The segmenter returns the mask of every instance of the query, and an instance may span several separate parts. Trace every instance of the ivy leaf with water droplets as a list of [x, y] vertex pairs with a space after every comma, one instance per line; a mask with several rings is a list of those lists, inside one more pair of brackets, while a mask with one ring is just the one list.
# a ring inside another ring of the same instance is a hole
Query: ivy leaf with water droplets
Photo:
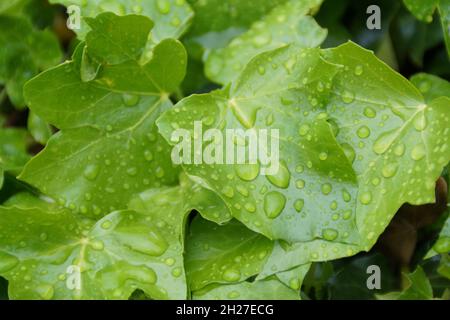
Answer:
[[74, 214], [64, 209], [52, 211], [49, 204], [36, 205], [31, 202], [20, 202], [27, 207], [0, 207], [0, 274], [9, 281], [9, 298], [14, 299], [127, 299], [137, 288], [143, 291], [150, 297], [156, 299], [185, 299], [187, 292], [186, 282], [183, 276], [183, 246], [182, 237], [184, 217], [182, 212], [173, 211], [170, 215], [161, 214], [160, 207], [154, 206], [152, 211], [137, 213], [133, 211], [120, 211], [111, 213], [97, 222]]
[[[325, 58], [334, 63], [342, 65], [346, 71], [338, 73], [335, 78], [336, 85], [333, 89], [333, 98], [329, 103], [328, 112], [339, 128], [338, 139], [349, 157], [358, 176], [360, 187], [356, 209], [356, 222], [363, 241], [356, 245], [339, 243], [332, 246], [298, 243], [290, 245], [277, 243], [260, 277], [265, 277], [274, 273], [271, 269], [282, 270], [312, 261], [330, 260], [352, 255], [362, 250], [367, 250], [371, 247], [402, 204], [408, 202], [415, 204], [434, 202], [435, 192], [435, 182], [442, 171], [443, 166], [450, 161], [449, 144], [447, 83], [434, 77], [419, 75], [411, 80], [424, 91], [429, 100], [436, 96], [441, 97], [426, 104], [419, 91], [405, 79], [379, 60], [371, 53], [349, 42], [335, 49], [325, 50]], [[421, 153], [421, 146], [426, 147], [425, 154]], [[425, 178], [422, 172], [428, 172]]]
[[361, 246], [366, 249], [370, 248], [388, 224], [403, 203], [418, 205], [435, 202], [435, 184], [444, 167], [450, 161], [450, 116], [448, 106], [450, 102], [449, 97], [441, 97], [427, 103], [421, 94], [411, 83], [375, 57], [371, 52], [350, 42], [339, 47], [323, 51], [326, 61], [343, 66], [346, 71], [338, 73], [334, 79], [332, 98], [328, 105], [328, 112], [339, 127], [338, 141], [352, 150], [353, 167], [358, 177], [359, 185], [358, 200], [356, 204], [357, 227], [362, 237]]
[[193, 299], [196, 300], [300, 300], [299, 292], [291, 289], [277, 279], [268, 279], [252, 282], [242, 282], [234, 284], [221, 285], [213, 284], [199, 291], [193, 292]]
[[434, 75], [424, 73], [420, 73], [411, 77], [411, 81], [419, 90], [424, 96], [427, 102], [430, 102], [435, 99], [443, 96], [450, 97], [450, 83], [444, 79], [441, 78]]
[[[92, 217], [99, 217], [117, 209], [123, 209], [133, 195], [153, 187], [176, 184], [179, 172], [171, 164], [167, 143], [158, 135], [154, 122], [161, 112], [173, 106], [167, 95], [183, 80], [186, 66], [186, 53], [182, 45], [176, 40], [168, 39], [161, 42], [153, 49], [151, 61], [139, 60], [145, 55], [144, 47], [153, 23], [147, 18], [133, 15], [118, 17], [111, 13], [106, 13], [88, 21], [92, 29], [85, 41], [76, 50], [72, 60], [43, 73], [25, 85], [25, 95], [32, 111], [61, 130], [50, 139], [45, 149], [28, 163], [21, 175], [21, 179], [70, 208]], [[82, 79], [81, 70], [91, 64], [99, 64], [100, 68], [92, 79]], [[90, 59], [86, 66], [83, 62], [87, 55]]]
[[[79, 7], [82, 18], [91, 17], [95, 17], [104, 12], [111, 12], [120, 15], [135, 14], [142, 15], [149, 18], [155, 22], [155, 28], [152, 33], [151, 40], [154, 44], [168, 38], [178, 38], [186, 31], [189, 26], [193, 16], [193, 12], [189, 4], [184, 0], [162, 0], [144, 1], [137, 3], [124, 0], [117, 0], [113, 1], [105, 0], [92, 1], [78, 0], [50, 0], [51, 3], [57, 3], [68, 6], [74, 5]], [[81, 39], [84, 39], [89, 31], [91, 26], [82, 19], [80, 28], [74, 30]]]
[[8, 172], [14, 175], [19, 174], [23, 167], [30, 157], [27, 151], [27, 133], [25, 130], [14, 128], [0, 128], [0, 190], [3, 184], [4, 172]]
[[261, 235], [250, 230], [236, 220], [234, 220], [223, 226], [219, 226], [198, 217], [196, 217], [190, 226], [187, 242], [185, 263], [189, 287], [194, 291], [201, 289], [210, 284], [215, 283], [220, 283], [225, 284], [239, 282], [243, 281], [259, 273], [273, 246], [273, 242]]
[[[162, 115], [157, 122], [161, 134], [174, 146], [172, 156], [183, 153], [183, 167], [189, 176], [220, 195], [235, 218], [239, 220], [252, 230], [262, 233], [271, 239], [281, 239], [291, 242], [305, 242], [319, 240], [359, 244], [359, 235], [355, 227], [354, 205], [351, 200], [355, 199], [357, 183], [353, 170], [341, 147], [337, 144], [323, 108], [327, 102], [332, 79], [340, 69], [320, 58], [320, 49], [301, 49], [289, 46], [259, 55], [249, 63], [237, 80], [233, 82], [229, 91], [190, 96]], [[245, 140], [255, 141], [257, 134], [262, 138], [267, 133], [268, 146], [261, 148], [260, 156], [251, 165], [248, 157], [250, 146], [255, 144]], [[279, 166], [270, 171], [269, 149], [279, 151]], [[194, 129], [201, 124], [204, 132], [214, 129], [203, 145], [197, 148], [203, 137]], [[237, 158], [232, 159], [242, 148], [247, 157], [244, 164], [237, 164]], [[205, 145], [213, 138], [220, 142], [222, 136], [223, 147], [218, 144]], [[247, 137], [239, 134], [237, 130], [249, 129]], [[184, 138], [180, 138], [178, 129], [184, 129]], [[206, 155], [207, 162], [201, 159], [202, 154]], [[261, 67], [265, 69], [265, 73], [260, 72]]]
[[44, 31], [36, 30], [26, 18], [22, 17], [16, 17], [4, 15], [0, 17], [0, 85], [5, 86], [7, 95], [13, 104], [19, 108], [23, 108], [25, 103], [22, 91], [23, 85], [40, 71], [53, 66], [60, 62], [62, 57], [58, 42], [55, 36], [48, 30]]
[[450, 0], [403, 0], [405, 5], [411, 12], [416, 18], [422, 21], [430, 23], [433, 19], [433, 15], [437, 8], [440, 15], [443, 33], [448, 53], [450, 57], [450, 32], [449, 28], [450, 24]]
[[226, 84], [235, 79], [239, 72], [253, 57], [262, 52], [270, 50], [284, 46], [289, 43], [294, 43], [299, 46], [308, 47], [315, 47], [321, 44], [326, 37], [327, 32], [318, 25], [312, 17], [307, 15], [311, 9], [320, 5], [323, 0], [303, 0], [301, 1], [290, 1], [275, 8], [262, 19], [255, 22], [251, 26], [245, 33], [231, 39], [227, 45], [223, 48], [214, 49], [206, 53], [205, 70], [206, 75], [213, 81], [222, 84]]
[[132, 199], [128, 208], [141, 212], [151, 211], [154, 205], [163, 206], [173, 206], [169, 210], [176, 210], [188, 213], [194, 210], [198, 211], [204, 218], [215, 223], [214, 225], [220, 225], [230, 221], [231, 217], [222, 200], [213, 192], [204, 188], [190, 180], [185, 174], [180, 174], [180, 186], [150, 189], [141, 193]]

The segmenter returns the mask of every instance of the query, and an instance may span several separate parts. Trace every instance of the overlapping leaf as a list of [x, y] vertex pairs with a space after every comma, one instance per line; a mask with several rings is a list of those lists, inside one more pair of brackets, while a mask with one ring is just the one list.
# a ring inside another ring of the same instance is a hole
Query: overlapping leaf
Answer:
[[[171, 38], [177, 39], [187, 30], [193, 15], [192, 9], [185, 0], [173, 0], [135, 1], [119, 0], [115, 1], [103, 0], [88, 1], [80, 0], [51, 0], [50, 3], [57, 3], [69, 6], [77, 6], [82, 17], [94, 17], [103, 12], [112, 12], [118, 15], [135, 14], [146, 16], [155, 22], [155, 29], [153, 30], [151, 38], [154, 43], [158, 43], [164, 39]], [[91, 26], [82, 21], [80, 28], [74, 30], [83, 40]]]
[[133, 195], [153, 187], [177, 183], [178, 172], [171, 163], [167, 144], [158, 135], [154, 122], [161, 112], [172, 105], [167, 95], [183, 80], [186, 64], [186, 54], [182, 45], [176, 40], [167, 39], [158, 44], [153, 50], [151, 60], [146, 61], [144, 50], [152, 22], [145, 17], [132, 15], [119, 17], [111, 13], [106, 13], [87, 21], [93, 30], [86, 36], [86, 43], [78, 47], [72, 60], [41, 74], [26, 85], [25, 94], [31, 110], [50, 123], [62, 130], [50, 139], [45, 150], [28, 163], [20, 177], [66, 206], [89, 216], [101, 216], [117, 209], [123, 209]]
[[[202, 121], [205, 128], [219, 128], [223, 133], [226, 128], [280, 128], [280, 157], [283, 163], [277, 175], [263, 177], [258, 165], [201, 165], [182, 164], [187, 173], [221, 195], [234, 216], [248, 227], [273, 239], [286, 240], [292, 244], [277, 242], [259, 278], [314, 261], [328, 260], [350, 255], [370, 248], [403, 203], [422, 204], [434, 201], [434, 185], [443, 167], [450, 160], [448, 125], [448, 98], [441, 97], [428, 104], [417, 90], [410, 83], [381, 62], [371, 53], [349, 42], [339, 48], [322, 51], [317, 49], [301, 50], [292, 46], [262, 54], [253, 59], [227, 92], [193, 96], [182, 101], [173, 109], [164, 114], [157, 122], [161, 132], [174, 146], [178, 140], [171, 140], [175, 128], [185, 128], [192, 133], [195, 121]], [[344, 153], [335, 143], [330, 129], [324, 120], [329, 114], [331, 123], [337, 124], [338, 140], [353, 166], [353, 171], [341, 157]], [[358, 177], [358, 188], [353, 175], [354, 169]], [[333, 163], [333, 170], [329, 171], [328, 163]], [[274, 218], [271, 210], [278, 211]]]
[[214, 49], [207, 53], [205, 68], [206, 75], [215, 82], [222, 84], [226, 84], [235, 79], [238, 74], [251, 58], [262, 52], [281, 47], [289, 43], [295, 43], [300, 46], [309, 47], [315, 47], [321, 44], [326, 36], [326, 30], [322, 29], [311, 17], [307, 15], [312, 9], [320, 5], [323, 0], [303, 0], [301, 1], [290, 1], [275, 8], [262, 19], [256, 22], [244, 33], [231, 39], [224, 48], [220, 48]]
[[441, 97], [427, 104], [419, 91], [409, 82], [380, 61], [371, 53], [351, 43], [336, 48], [328, 50], [325, 54], [326, 60], [343, 66], [349, 71], [340, 73], [335, 78], [335, 83], [332, 89], [333, 93], [328, 110], [340, 129], [337, 138], [343, 144], [347, 144], [353, 152], [353, 167], [358, 177], [359, 185], [358, 200], [356, 204], [358, 230], [363, 237], [362, 247], [370, 248], [387, 225], [392, 217], [401, 205], [406, 202], [417, 205], [435, 202], [435, 183], [444, 167], [450, 159], [449, 97]]
[[152, 211], [155, 204], [169, 207], [173, 204], [173, 208], [167, 210], [172, 210], [183, 211], [186, 215], [193, 210], [199, 211], [203, 218], [215, 222], [214, 226], [225, 224], [231, 220], [231, 216], [227, 210], [223, 202], [215, 193], [202, 187], [188, 179], [186, 175], [180, 174], [180, 183], [178, 186], [153, 189], [146, 190], [138, 196], [133, 198], [129, 205], [131, 209], [142, 212]]
[[243, 281], [259, 273], [273, 246], [272, 241], [257, 233], [253, 232], [240, 223], [234, 220], [224, 226], [220, 227], [203, 219], [197, 218], [191, 223], [189, 234], [187, 239], [186, 258], [185, 264], [189, 283], [191, 290], [195, 291], [213, 283], [220, 283], [225, 284]]
[[96, 222], [66, 210], [56, 208], [57, 204], [47, 203], [22, 193], [19, 199], [12, 199], [6, 204], [14, 206], [0, 207], [0, 274], [9, 280], [9, 298], [14, 299], [126, 299], [138, 288], [150, 297], [156, 299], [186, 299], [187, 290], [183, 267], [183, 248], [185, 212], [177, 205], [171, 204], [168, 208], [158, 196], [147, 199], [151, 205], [138, 213], [134, 211], [119, 211], [111, 213]]
[[343, 66], [344, 72], [338, 73], [334, 79], [331, 98], [328, 104], [328, 112], [339, 128], [337, 137], [353, 164], [359, 183], [358, 196], [355, 203], [357, 229], [362, 238], [358, 246], [351, 246], [340, 243], [321, 247], [316, 243], [285, 245], [280, 244], [276, 245], [265, 269], [260, 276], [264, 277], [272, 273], [271, 269], [281, 270], [309, 262], [308, 254], [314, 255], [315, 260], [329, 260], [337, 258], [371, 248], [402, 203], [421, 204], [435, 202], [435, 182], [439, 176], [443, 167], [450, 159], [450, 154], [448, 146], [449, 134], [449, 99], [445, 97], [437, 98], [427, 105], [419, 91], [406, 80], [380, 61], [371, 52], [349, 43], [334, 49], [325, 50], [324, 56], [328, 61]]
[[[183, 100], [157, 120], [160, 131], [167, 140], [173, 144], [172, 135], [176, 128], [187, 129], [193, 137], [194, 121], [203, 121], [204, 131], [216, 127], [225, 138], [227, 129], [279, 129], [280, 163], [279, 170], [268, 175], [260, 174], [264, 168], [258, 164], [214, 164], [183, 164], [186, 172], [220, 195], [234, 216], [248, 227], [273, 239], [283, 239], [290, 242], [311, 241], [318, 238], [350, 243], [357, 242], [359, 236], [355, 228], [352, 200], [356, 197], [356, 179], [343, 151], [334, 138], [323, 108], [326, 103], [332, 78], [338, 71], [337, 67], [322, 60], [319, 54], [319, 49], [299, 50], [292, 47], [285, 47], [259, 56], [252, 61], [227, 93], [216, 93], [192, 96]], [[194, 155], [190, 145], [186, 152]], [[209, 153], [205, 145], [203, 153]], [[259, 71], [265, 69], [265, 74]]]

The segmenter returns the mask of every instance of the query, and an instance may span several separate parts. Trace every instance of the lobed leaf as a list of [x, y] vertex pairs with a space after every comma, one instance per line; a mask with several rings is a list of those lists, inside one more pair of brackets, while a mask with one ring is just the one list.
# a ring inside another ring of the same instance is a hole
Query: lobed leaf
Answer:
[[343, 65], [349, 71], [338, 74], [335, 78], [332, 97], [328, 110], [340, 129], [337, 138], [340, 143], [349, 145], [352, 152], [353, 167], [358, 177], [359, 186], [358, 199], [356, 204], [357, 220], [357, 227], [362, 237], [362, 247], [368, 249], [373, 245], [392, 217], [402, 204], [406, 202], [415, 205], [435, 202], [435, 184], [444, 166], [450, 161], [449, 134], [448, 97], [441, 97], [427, 104], [418, 90], [410, 83], [379, 60], [371, 53], [350, 42], [337, 48], [328, 50], [324, 56], [331, 62]]
[[[448, 144], [448, 97], [440, 97], [427, 104], [418, 90], [409, 82], [376, 58], [373, 54], [351, 42], [334, 49], [300, 49], [290, 46], [261, 54], [252, 60], [237, 79], [225, 90], [204, 95], [195, 95], [181, 101], [158, 120], [159, 130], [169, 143], [179, 148], [180, 141], [171, 136], [178, 128], [187, 129], [191, 137], [188, 141], [196, 140], [193, 121], [201, 121], [204, 127], [219, 129], [225, 137], [225, 129], [249, 129], [276, 128], [280, 130], [280, 150], [281, 166], [277, 174], [267, 176], [261, 175], [262, 165], [198, 164], [191, 159], [181, 165], [189, 176], [217, 193], [224, 201], [234, 217], [242, 222], [249, 228], [277, 241], [258, 279], [314, 261], [324, 261], [352, 255], [362, 250], [369, 250], [403, 203], [420, 204], [433, 202], [435, 182], [450, 159]], [[190, 144], [183, 152], [196, 152]], [[331, 128], [333, 128], [340, 145], [336, 144]], [[204, 153], [208, 147], [202, 146]]]
[[[161, 42], [153, 49], [151, 60], [142, 62], [145, 43], [151, 24], [147, 18], [133, 15], [121, 17], [105, 12], [94, 20], [87, 20], [93, 30], [87, 35], [86, 42], [78, 47], [72, 60], [39, 75], [25, 86], [25, 95], [32, 111], [61, 130], [49, 140], [45, 149], [28, 163], [19, 178], [34, 186], [67, 207], [91, 217], [99, 217], [117, 209], [124, 209], [132, 196], [150, 188], [176, 184], [179, 172], [171, 165], [167, 144], [158, 135], [154, 122], [161, 112], [172, 107], [168, 95], [183, 79], [186, 66], [186, 53], [182, 45], [176, 40], [168, 39]], [[82, 63], [88, 56], [91, 63], [100, 63], [100, 68], [91, 80], [82, 79], [82, 71], [90, 65]], [[115, 46], [115, 39], [126, 39], [130, 37], [136, 40], [133, 46]], [[106, 33], [105, 29], [115, 31]], [[144, 22], [145, 28], [140, 28]]]
[[[254, 59], [232, 85], [229, 93], [194, 95], [183, 100], [157, 120], [159, 130], [169, 143], [176, 144], [172, 139], [172, 133], [179, 128], [188, 130], [193, 137], [194, 121], [202, 121], [205, 130], [212, 128], [219, 129], [225, 138], [227, 129], [279, 129], [280, 163], [279, 170], [268, 175], [260, 174], [264, 168], [259, 164], [220, 164], [192, 163], [182, 165], [189, 175], [220, 195], [235, 218], [241, 221], [249, 228], [263, 234], [272, 239], [282, 239], [290, 242], [309, 241], [320, 238], [350, 243], [356, 242], [359, 236], [354, 227], [354, 216], [350, 200], [356, 196], [356, 179], [342, 149], [337, 143], [322, 111], [329, 91], [327, 85], [339, 69], [321, 59], [318, 49], [299, 50], [292, 47], [285, 47], [261, 55]], [[298, 81], [299, 74], [304, 74], [304, 80]], [[207, 146], [203, 145], [203, 153], [207, 152]], [[346, 219], [332, 219], [340, 215]], [[268, 70], [261, 75], [260, 68]], [[313, 94], [319, 85], [321, 91]], [[193, 155], [190, 145], [188, 151]]]
[[419, 90], [424, 96], [427, 102], [431, 102], [435, 99], [443, 96], [450, 97], [450, 83], [442, 78], [429, 74], [423, 73], [419, 73], [410, 78], [411, 81]]
[[17, 299], [126, 299], [137, 289], [143, 290], [147, 295], [155, 299], [185, 299], [187, 290], [183, 274], [182, 254], [183, 250], [182, 235], [184, 218], [183, 213], [174, 211], [171, 215], [162, 215], [157, 206], [154, 211], [141, 214], [131, 211], [120, 211], [111, 213], [97, 222], [76, 215], [66, 210], [52, 211], [45, 210], [41, 208], [0, 207], [0, 216], [0, 274], [9, 281], [9, 298]]

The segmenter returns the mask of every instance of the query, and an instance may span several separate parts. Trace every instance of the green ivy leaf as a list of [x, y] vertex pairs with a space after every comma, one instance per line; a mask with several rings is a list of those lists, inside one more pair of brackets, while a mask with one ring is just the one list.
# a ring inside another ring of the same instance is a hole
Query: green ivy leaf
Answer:
[[377, 295], [378, 300], [428, 300], [433, 299], [433, 290], [429, 281], [423, 269], [419, 266], [413, 273], [407, 274], [404, 275], [409, 283], [409, 284], [405, 290], [401, 292], [394, 292], [382, 295]]
[[[332, 79], [339, 69], [325, 61], [319, 56], [320, 49], [300, 50], [294, 47], [286, 47], [259, 55], [252, 60], [228, 92], [194, 95], [183, 100], [157, 120], [162, 135], [173, 145], [172, 134], [176, 128], [186, 129], [193, 137], [194, 121], [203, 121], [204, 131], [211, 128], [219, 129], [225, 138], [227, 129], [279, 129], [280, 163], [279, 170], [265, 176], [261, 174], [264, 166], [251, 164], [235, 165], [182, 164], [188, 175], [198, 180], [209, 189], [215, 191], [225, 202], [234, 217], [244, 223], [248, 228], [261, 233], [272, 239], [282, 239], [290, 242], [309, 241], [320, 238], [336, 242], [357, 243], [359, 236], [356, 230], [352, 199], [356, 198], [356, 180], [350, 164], [346, 159], [344, 152], [336, 142], [322, 107], [326, 104]], [[265, 68], [265, 74], [260, 73], [260, 68]], [[187, 152], [193, 153], [190, 145]], [[227, 142], [234, 147], [232, 140]], [[203, 146], [205, 155], [207, 146]]]
[[27, 19], [22, 17], [4, 16], [0, 16], [0, 83], [6, 87], [6, 91], [10, 99], [15, 106], [21, 108], [25, 106], [25, 103], [22, 91], [23, 85], [40, 71], [55, 65], [61, 61], [62, 55], [56, 37], [49, 31], [44, 31], [36, 30]]
[[[442, 96], [428, 104], [414, 86], [376, 58], [373, 54], [349, 42], [335, 49], [299, 49], [292, 46], [261, 54], [251, 61], [228, 91], [192, 96], [181, 101], [158, 120], [158, 126], [163, 136], [174, 146], [178, 141], [170, 139], [176, 127], [186, 129], [193, 136], [194, 121], [203, 121], [204, 130], [218, 127], [224, 136], [225, 129], [242, 129], [279, 128], [281, 168], [277, 174], [267, 178], [260, 174], [261, 166], [249, 165], [231, 165], [183, 164], [184, 171], [221, 196], [234, 216], [249, 228], [273, 239], [285, 240], [289, 242], [278, 241], [258, 279], [262, 279], [272, 274], [314, 261], [324, 261], [352, 255], [362, 250], [369, 250], [403, 203], [421, 204], [434, 202], [434, 185], [443, 167], [450, 159], [448, 144], [448, 98]], [[336, 130], [338, 139], [344, 150], [337, 146], [330, 128], [324, 120], [328, 118]], [[345, 153], [353, 165], [353, 171], [342, 157]], [[359, 187], [355, 185], [354, 170], [357, 174]], [[274, 210], [280, 215], [270, 215]], [[314, 197], [306, 192], [314, 191]], [[258, 72], [263, 67], [266, 72]], [[191, 146], [186, 149], [192, 153]]]
[[222, 227], [197, 217], [191, 224], [187, 240], [186, 255], [185, 265], [190, 288], [194, 291], [201, 289], [210, 284], [215, 283], [220, 283], [225, 284], [243, 281], [259, 273], [273, 246], [273, 242], [257, 233], [253, 232], [237, 221], [233, 220]]
[[[118, 15], [136, 14], [146, 16], [155, 22], [155, 29], [153, 30], [151, 40], [156, 43], [168, 38], [178, 38], [186, 31], [190, 24], [193, 14], [191, 7], [185, 0], [165, 0], [145, 1], [141, 3], [135, 3], [124, 0], [111, 1], [107, 0], [92, 1], [76, 0], [51, 0], [50, 3], [57, 3], [68, 6], [74, 5], [78, 6], [82, 17], [94, 17], [106, 11], [114, 13]], [[81, 39], [85, 38], [89, 31], [91, 26], [83, 21], [82, 22], [79, 30], [74, 30]]]
[[149, 296], [156, 299], [185, 299], [187, 290], [183, 274], [182, 254], [183, 250], [182, 236], [183, 228], [183, 213], [175, 211], [169, 215], [163, 214], [162, 207], [156, 207], [142, 215], [132, 211], [120, 211], [111, 213], [97, 222], [75, 215], [67, 210], [47, 211], [41, 208], [0, 207], [1, 234], [0, 247], [0, 274], [9, 281], [9, 298], [14, 299], [126, 299], [137, 289], [141, 289]]
[[298, 292], [291, 289], [278, 280], [274, 279], [268, 279], [254, 282], [243, 282], [235, 284], [221, 285], [212, 285], [200, 291], [193, 292], [193, 299], [196, 300], [299, 300], [300, 298]]
[[177, 209], [188, 213], [195, 209], [201, 214], [203, 218], [220, 225], [230, 221], [231, 217], [222, 200], [213, 192], [200, 186], [192, 181], [185, 175], [181, 173], [180, 178], [180, 185], [173, 187], [166, 187], [148, 190], [140, 193], [138, 197], [134, 197], [130, 203], [129, 207], [134, 210], [142, 212], [151, 211], [155, 203], [167, 205], [174, 204]]
[[411, 77], [411, 81], [419, 90], [424, 96], [427, 102], [430, 102], [435, 99], [443, 96], [450, 97], [450, 83], [444, 79], [430, 74], [423, 73], [419, 73]]
[[[123, 209], [133, 195], [153, 187], [176, 184], [179, 172], [171, 164], [167, 143], [159, 137], [154, 122], [161, 112], [173, 106], [167, 96], [183, 79], [186, 66], [186, 53], [182, 45], [176, 40], [169, 39], [161, 41], [153, 50], [151, 60], [141, 60], [146, 39], [152, 24], [146, 17], [133, 15], [121, 17], [105, 12], [94, 19], [87, 19], [92, 29], [86, 38], [86, 42], [78, 47], [72, 60], [39, 75], [25, 86], [25, 95], [32, 111], [61, 130], [50, 139], [45, 149], [28, 163], [21, 175], [21, 179], [29, 183], [66, 206], [92, 217], [99, 217], [117, 209]], [[82, 81], [81, 71], [85, 66], [82, 62], [87, 53], [92, 61], [102, 64], [98, 74], [90, 81]], [[114, 46], [114, 39], [126, 39], [132, 37], [131, 45]], [[57, 175], [60, 179], [49, 179]]]
[[295, 43], [300, 46], [307, 47], [315, 47], [321, 44], [325, 38], [327, 32], [318, 25], [308, 14], [312, 8], [319, 6], [322, 0], [291, 1], [277, 7], [270, 12], [262, 19], [257, 21], [244, 33], [231, 39], [227, 45], [223, 48], [214, 49], [207, 53], [205, 68], [206, 75], [213, 81], [222, 84], [226, 84], [235, 79], [237, 74], [253, 57], [262, 52], [278, 48], [284, 46], [289, 43]]
[[362, 237], [362, 248], [369, 249], [386, 227], [393, 216], [403, 203], [418, 205], [435, 202], [435, 184], [444, 166], [450, 161], [449, 120], [448, 105], [450, 101], [449, 97], [441, 97], [427, 104], [418, 90], [410, 83], [379, 60], [370, 52], [352, 43], [348, 43], [337, 48], [327, 50], [324, 57], [329, 61], [343, 66], [349, 71], [336, 74], [332, 98], [328, 105], [328, 112], [340, 128], [337, 138], [340, 143], [349, 145], [353, 152], [353, 167], [358, 177], [359, 185], [358, 199], [356, 204], [357, 220], [357, 227]]

